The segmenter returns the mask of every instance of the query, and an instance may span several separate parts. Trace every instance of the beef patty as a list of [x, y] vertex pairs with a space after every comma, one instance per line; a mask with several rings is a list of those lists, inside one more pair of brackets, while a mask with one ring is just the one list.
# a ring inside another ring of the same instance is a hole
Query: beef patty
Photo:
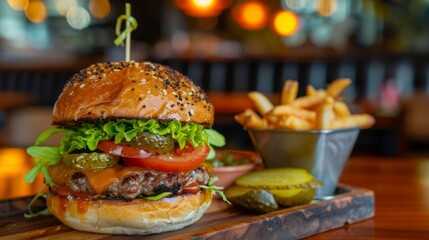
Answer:
[[190, 186], [196, 183], [200, 185], [207, 185], [209, 180], [209, 174], [207, 169], [203, 166], [188, 172], [160, 172], [146, 169], [142, 169], [130, 171], [122, 177], [112, 182], [103, 193], [97, 194], [84, 172], [77, 170], [73, 173], [68, 175], [64, 182], [64, 185], [59, 187], [65, 187], [74, 192], [85, 193], [89, 193], [92, 199], [96, 199], [111, 198], [116, 199], [121, 198], [127, 200], [135, 199], [138, 195], [151, 196], [164, 192], [180, 193], [186, 186]]

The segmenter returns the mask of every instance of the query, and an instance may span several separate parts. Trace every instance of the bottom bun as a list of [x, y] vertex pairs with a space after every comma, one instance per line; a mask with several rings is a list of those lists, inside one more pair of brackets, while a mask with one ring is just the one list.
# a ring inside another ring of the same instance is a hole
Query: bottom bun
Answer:
[[140, 235], [158, 233], [175, 230], [188, 226], [199, 220], [210, 205], [212, 198], [212, 194], [207, 190], [203, 190], [196, 194], [187, 194], [164, 198], [157, 201], [153, 201], [141, 199], [136, 199], [130, 202], [115, 200], [82, 200], [70, 198], [61, 198], [57, 195], [51, 192], [48, 194], [47, 205], [50, 212], [57, 218], [66, 225], [77, 230], [91, 232], [111, 234], [115, 234]]

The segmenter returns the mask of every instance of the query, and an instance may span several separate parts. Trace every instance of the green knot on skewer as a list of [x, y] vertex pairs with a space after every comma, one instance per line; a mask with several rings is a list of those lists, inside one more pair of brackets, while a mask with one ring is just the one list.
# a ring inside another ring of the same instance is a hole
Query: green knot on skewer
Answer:
[[[127, 3], [126, 4], [125, 8], [126, 13], [122, 15], [119, 16], [116, 23], [116, 28], [115, 30], [117, 37], [114, 41], [114, 44], [118, 46], [119, 45], [123, 44], [124, 40], [126, 40], [126, 51], [125, 53], [126, 57], [125, 57], [127, 62], [131, 59], [129, 58], [130, 52], [130, 36], [131, 32], [137, 28], [138, 26], [137, 20], [132, 16], [131, 15], [131, 4]], [[121, 32], [121, 28], [123, 21], [125, 21], [126, 25], [125, 29]]]

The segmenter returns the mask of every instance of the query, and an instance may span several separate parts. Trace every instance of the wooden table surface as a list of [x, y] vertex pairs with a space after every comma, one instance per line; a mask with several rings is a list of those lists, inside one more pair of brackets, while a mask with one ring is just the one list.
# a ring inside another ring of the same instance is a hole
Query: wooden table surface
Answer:
[[[424, 159], [412, 158], [390, 158], [368, 157], [355, 157], [350, 159], [346, 166], [340, 181], [346, 184], [373, 190], [375, 193], [375, 216], [371, 219], [351, 224], [347, 224], [343, 227], [314, 235], [307, 239], [429, 239], [429, 158]], [[5, 152], [9, 160], [12, 157], [18, 157], [21, 153], [16, 148]], [[212, 207], [211, 211], [216, 210], [216, 204]], [[11, 165], [9, 162], [9, 172], [11, 171]], [[5, 181], [1, 181], [0, 185], [4, 185]], [[37, 191], [34, 187], [30, 191]], [[210, 228], [210, 224], [208, 224], [206, 228]], [[0, 166], [1, 170], [5, 166]], [[20, 173], [20, 178], [22, 178], [22, 173]]]
[[348, 163], [344, 171], [340, 181], [352, 185], [372, 189], [375, 193], [375, 214], [374, 218], [345, 226], [341, 228], [318, 234], [308, 238], [313, 240], [316, 239], [429, 239], [429, 158], [424, 159], [412, 158], [395, 158], [354, 157]]

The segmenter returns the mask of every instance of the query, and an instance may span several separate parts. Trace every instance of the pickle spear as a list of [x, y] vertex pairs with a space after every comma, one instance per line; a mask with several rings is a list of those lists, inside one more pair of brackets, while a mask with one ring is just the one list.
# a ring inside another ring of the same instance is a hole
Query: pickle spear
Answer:
[[315, 194], [315, 189], [313, 188], [304, 188], [300, 189], [272, 189], [268, 191], [273, 194], [274, 197], [278, 204], [287, 207], [292, 207], [296, 206], [310, 203], [313, 199]]
[[263, 189], [254, 189], [240, 186], [236, 185], [232, 185], [225, 190], [225, 194], [227, 197], [233, 204], [244, 207], [258, 213], [265, 213], [274, 211], [278, 209], [278, 205], [273, 195], [269, 192]]
[[66, 154], [64, 154], [62, 161], [65, 167], [71, 167], [87, 169], [98, 169], [103, 168], [114, 167], [118, 163], [119, 157], [114, 156], [109, 154], [93, 152], [91, 153]]
[[296, 168], [273, 168], [260, 171], [255, 171], [245, 175], [238, 178], [235, 183], [240, 186], [252, 188], [257, 189], [286, 189], [309, 188], [314, 188], [323, 184], [320, 181], [316, 179], [304, 169]]

